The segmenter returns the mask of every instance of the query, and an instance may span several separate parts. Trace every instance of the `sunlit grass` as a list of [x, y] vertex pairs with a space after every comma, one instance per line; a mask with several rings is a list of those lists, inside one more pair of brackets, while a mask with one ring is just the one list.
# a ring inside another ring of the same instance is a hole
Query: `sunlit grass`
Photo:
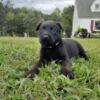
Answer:
[[57, 65], [53, 62], [45, 68], [41, 68], [40, 70], [40, 74], [34, 79], [34, 81], [27, 78], [23, 77], [23, 75], [26, 69], [29, 69], [35, 64], [39, 57], [39, 51], [40, 45], [37, 38], [23, 38], [13, 37], [15, 38], [7, 37], [1, 37], [0, 40], [0, 100], [11, 100], [9, 99], [16, 100], [100, 100], [100, 39], [77, 39], [84, 47], [89, 54], [90, 56], [90, 60], [88, 61], [83, 60], [85, 59], [81, 59], [73, 60], [72, 67], [73, 70], [76, 78], [74, 80], [70, 80], [64, 76], [59, 74], [60, 67], [61, 66]]

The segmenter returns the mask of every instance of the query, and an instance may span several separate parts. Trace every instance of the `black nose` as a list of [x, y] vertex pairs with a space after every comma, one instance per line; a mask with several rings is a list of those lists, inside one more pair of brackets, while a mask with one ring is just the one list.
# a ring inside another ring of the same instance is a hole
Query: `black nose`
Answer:
[[47, 35], [43, 35], [43, 38], [48, 38], [50, 37], [46, 34]]
[[43, 40], [49, 40], [49, 36], [47, 35], [43, 35]]
[[44, 38], [48, 38], [50, 36], [47, 35], [43, 35]]

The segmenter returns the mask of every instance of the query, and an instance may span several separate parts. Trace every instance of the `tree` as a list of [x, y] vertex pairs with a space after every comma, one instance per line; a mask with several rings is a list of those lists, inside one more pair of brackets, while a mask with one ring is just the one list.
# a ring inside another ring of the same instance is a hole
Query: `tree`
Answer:
[[67, 37], [70, 37], [72, 32], [72, 22], [73, 16], [74, 6], [69, 6], [68, 8], [64, 8], [63, 12], [62, 13], [62, 19], [61, 17], [63, 27], [65, 31]]
[[5, 27], [5, 22], [6, 24], [5, 19], [6, 14], [5, 9], [2, 2], [0, 2], [0, 30], [1, 32], [0, 33], [4, 31]]
[[40, 21], [44, 20], [42, 16], [43, 16], [41, 12], [39, 11], [34, 10], [30, 10], [24, 18], [23, 20], [24, 24], [24, 25], [26, 29], [25, 31], [28, 33], [29, 33], [30, 36], [37, 36], [35, 29], [36, 31], [36, 27], [37, 23], [42, 22]]
[[[8, 31], [8, 28], [9, 26], [7, 21], [9, 20], [9, 18], [11, 19], [13, 15], [12, 12], [10, 13], [9, 11], [12, 11], [13, 10], [12, 5], [10, 0], [6, 0], [4, 3], [3, 0], [0, 1], [0, 30], [2, 33], [5, 33], [3, 35], [5, 35], [7, 32]], [[9, 15], [12, 15], [12, 16]], [[8, 17], [8, 19], [7, 18]], [[9, 13], [8, 12], [9, 12]], [[10, 22], [10, 21], [9, 21]]]
[[60, 21], [61, 17], [61, 13], [59, 9], [57, 8], [51, 13], [50, 18], [50, 19], [56, 21]]
[[7, 34], [11, 35], [15, 34], [19, 36], [23, 36], [25, 32], [26, 33], [29, 33], [30, 36], [37, 36], [37, 34], [35, 30], [38, 23], [43, 21], [46, 20], [51, 20], [61, 22], [64, 29], [66, 33], [66, 34], [70, 36], [70, 35], [72, 35], [67, 33], [71, 33], [72, 27], [72, 21], [73, 11], [74, 7], [73, 6], [67, 7], [69, 8], [64, 8], [63, 12], [61, 14], [61, 11], [57, 8], [50, 14], [44, 14], [41, 12], [34, 9], [28, 9], [24, 7], [22, 8], [13, 8], [12, 2], [11, 0], [7, 0], [4, 2], [0, 1], [0, 31], [1, 31]]

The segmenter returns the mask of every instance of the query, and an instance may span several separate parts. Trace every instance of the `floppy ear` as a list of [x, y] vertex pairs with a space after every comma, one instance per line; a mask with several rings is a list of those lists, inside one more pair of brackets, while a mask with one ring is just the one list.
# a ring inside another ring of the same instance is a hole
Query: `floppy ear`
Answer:
[[63, 30], [63, 29], [60, 23], [59, 22], [55, 23], [58, 25], [61, 30]]
[[39, 23], [36, 28], [36, 31], [38, 31], [42, 23]]

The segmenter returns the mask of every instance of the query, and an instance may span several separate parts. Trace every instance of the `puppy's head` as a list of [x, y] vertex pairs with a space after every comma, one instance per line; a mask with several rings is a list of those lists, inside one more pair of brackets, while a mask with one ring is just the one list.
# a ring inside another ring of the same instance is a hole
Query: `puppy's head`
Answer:
[[40, 43], [45, 46], [53, 46], [57, 45], [58, 42], [61, 41], [61, 32], [62, 28], [60, 24], [60, 23], [52, 21], [45, 21], [41, 23], [37, 26], [36, 30], [39, 32]]

